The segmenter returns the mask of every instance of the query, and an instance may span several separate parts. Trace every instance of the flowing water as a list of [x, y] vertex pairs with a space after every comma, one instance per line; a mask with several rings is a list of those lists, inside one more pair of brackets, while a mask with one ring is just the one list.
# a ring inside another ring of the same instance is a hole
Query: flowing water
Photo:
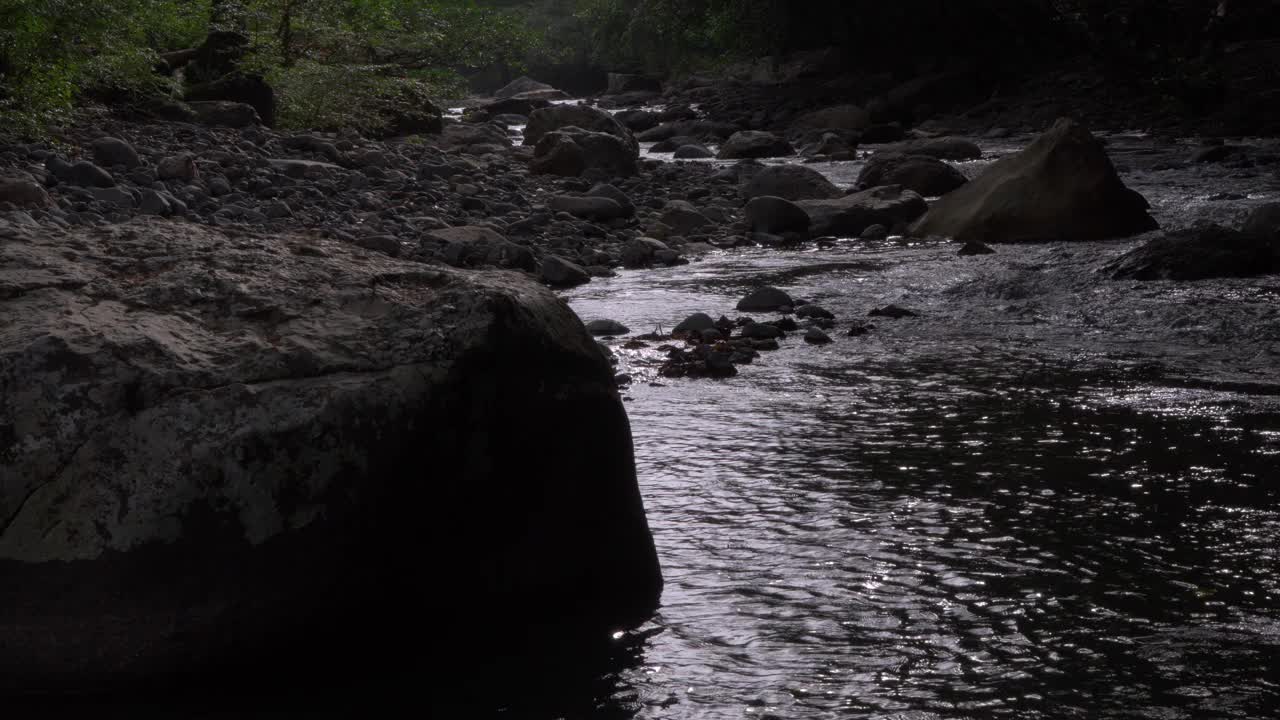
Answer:
[[[960, 258], [952, 244], [877, 242], [847, 240], [830, 249], [730, 250], [679, 268], [623, 274], [573, 290], [567, 298], [585, 320], [611, 317], [642, 333], [700, 311], [733, 316], [736, 300], [755, 287], [773, 284], [834, 311], [840, 321], [831, 346], [806, 346], [796, 333], [730, 380], [667, 380], [655, 374], [662, 353], [609, 342], [635, 383], [625, 392], [634, 432], [639, 476], [667, 582], [661, 611], [647, 627], [618, 641], [625, 650], [587, 698], [576, 696], [508, 706], [507, 716], [686, 718], [1280, 718], [1280, 277], [1178, 284], [1111, 281], [1097, 269], [1135, 241], [1002, 247], [996, 256]], [[1206, 218], [1229, 221], [1277, 193], [1276, 179], [1247, 172], [1159, 170], [1158, 157], [1187, 153], [1133, 136], [1112, 137], [1112, 155], [1168, 227]], [[871, 335], [847, 338], [841, 329], [888, 302], [916, 310], [920, 317], [878, 321]], [[847, 185], [858, 163], [815, 166]], [[1013, 142], [989, 148], [995, 156], [1018, 146]]]

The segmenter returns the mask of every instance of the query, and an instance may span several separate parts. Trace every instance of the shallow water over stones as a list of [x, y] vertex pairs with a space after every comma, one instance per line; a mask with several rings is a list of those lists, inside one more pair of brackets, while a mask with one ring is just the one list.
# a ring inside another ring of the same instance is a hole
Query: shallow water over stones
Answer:
[[[1077, 718], [1273, 717], [1280, 699], [1280, 561], [1280, 277], [1178, 284], [1110, 281], [1097, 270], [1139, 241], [998, 247], [996, 256], [958, 257], [954, 243], [844, 240], [829, 248], [719, 252], [686, 267], [619, 275], [574, 290], [566, 295], [583, 319], [613, 318], [641, 332], [670, 328], [694, 311], [733, 316], [740, 297], [767, 284], [835, 312], [834, 344], [808, 345], [796, 331], [730, 380], [672, 380], [656, 375], [662, 352], [609, 343], [633, 382], [627, 391], [641, 481], [667, 580], [663, 610], [646, 631], [631, 638], [622, 666], [609, 673], [594, 706], [605, 716], [659, 718]], [[1274, 174], [1245, 169], [1160, 167], [1188, 150], [1123, 135], [1110, 137], [1112, 155], [1128, 183], [1148, 197], [1161, 224], [1176, 228], [1202, 217], [1237, 223], [1250, 206], [1280, 194]], [[838, 183], [851, 184], [860, 163], [817, 164]], [[959, 164], [967, 174], [1018, 145], [1014, 140], [987, 147], [985, 160]], [[868, 311], [891, 304], [913, 309], [920, 317], [867, 318]], [[848, 326], [870, 319], [876, 328], [862, 337], [847, 337]], [[566, 714], [553, 700], [543, 712]]]

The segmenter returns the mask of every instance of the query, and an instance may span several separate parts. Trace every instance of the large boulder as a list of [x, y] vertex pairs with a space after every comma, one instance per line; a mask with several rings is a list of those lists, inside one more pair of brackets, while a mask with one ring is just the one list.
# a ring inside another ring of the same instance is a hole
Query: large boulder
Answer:
[[972, 141], [960, 138], [950, 137], [920, 139], [910, 140], [887, 144], [882, 150], [883, 152], [914, 156], [928, 156], [943, 160], [960, 161], [981, 159], [982, 155], [981, 148]]
[[1107, 265], [1105, 269], [1114, 279], [1159, 280], [1185, 281], [1229, 277], [1249, 277], [1280, 273], [1280, 239], [1231, 229], [1215, 225], [1205, 225], [1166, 233], [1121, 256]]
[[535, 282], [508, 272], [466, 273], [393, 259], [323, 238], [222, 232], [153, 219], [94, 231], [9, 233], [0, 238], [0, 296], [6, 320], [0, 352], [0, 692], [155, 691], [175, 683], [250, 690], [386, 674], [424, 656], [476, 657], [538, 628], [557, 627], [556, 637], [599, 636], [641, 623], [657, 605], [662, 580], [635, 479], [630, 428], [607, 360], [569, 307]]
[[[195, 102], [212, 102], [239, 103], [252, 107], [262, 123], [268, 126], [274, 126], [277, 104], [274, 89], [259, 75], [233, 72], [203, 83], [189, 85], [184, 98], [194, 107]], [[238, 128], [243, 125], [231, 125]]]
[[553, 287], [562, 288], [572, 287], [590, 282], [591, 277], [587, 271], [577, 264], [555, 255], [547, 255], [542, 263], [540, 276], [543, 282]]
[[552, 197], [546, 204], [550, 209], [559, 212], [566, 212], [574, 216], [592, 220], [607, 221], [627, 217], [630, 213], [612, 198], [596, 196], [580, 197], [561, 195]]
[[215, 101], [189, 102], [189, 107], [195, 112], [199, 121], [205, 125], [241, 128], [262, 123], [262, 119], [254, 107], [244, 103]]
[[52, 204], [51, 199], [43, 187], [32, 179], [28, 177], [0, 177], [0, 203], [10, 203], [21, 208], [45, 208]]
[[550, 132], [541, 137], [534, 151], [534, 157], [530, 164], [530, 171], [536, 174], [551, 174], [575, 178], [588, 170], [598, 170], [611, 177], [630, 177], [639, 173], [638, 152], [635, 146], [612, 134], [588, 131], [575, 127], [567, 127], [562, 130]]
[[874, 225], [881, 225], [890, 228], [902, 223], [909, 223], [925, 213], [929, 207], [921, 195], [900, 186], [881, 186], [836, 199], [826, 200], [805, 200], [797, 204], [809, 214], [811, 222], [811, 233], [816, 236], [858, 237], [868, 228]]
[[695, 233], [713, 224], [711, 220], [687, 201], [679, 200], [672, 200], [665, 205], [660, 218], [660, 222], [670, 227], [675, 235], [682, 236]]
[[637, 139], [641, 142], [659, 142], [678, 137], [692, 138], [702, 141], [718, 141], [726, 139], [741, 130], [735, 124], [706, 120], [676, 120], [667, 122], [645, 131], [637, 135]]
[[793, 201], [840, 198], [844, 193], [820, 173], [810, 168], [799, 165], [772, 165], [757, 169], [745, 182], [742, 189], [743, 196], [748, 199], [761, 196], [774, 196]]
[[510, 98], [519, 95], [532, 92], [555, 90], [552, 86], [535, 80], [523, 75], [495, 92], [493, 97], [501, 99]]
[[870, 157], [858, 177], [857, 186], [862, 189], [884, 185], [900, 185], [925, 196], [941, 196], [965, 184], [968, 180], [958, 169], [934, 157], [922, 155], [908, 155], [880, 152]]
[[745, 208], [745, 216], [749, 229], [753, 231], [775, 234], [791, 232], [807, 232], [811, 222], [808, 214], [796, 204], [783, 198], [768, 196], [760, 196], [749, 201]]
[[117, 138], [103, 137], [93, 142], [94, 160], [98, 165], [110, 167], [119, 165], [131, 169], [137, 168], [141, 163], [138, 153], [130, 144]]
[[523, 145], [536, 146], [546, 134], [569, 127], [575, 127], [587, 131], [610, 134], [620, 139], [630, 147], [633, 153], [638, 153], [639, 146], [634, 135], [612, 115], [596, 108], [584, 105], [557, 105], [534, 110], [529, 116], [529, 121], [524, 131]]
[[998, 161], [971, 182], [941, 198], [911, 230], [915, 236], [949, 236], [959, 241], [1004, 242], [1068, 240], [1093, 240], [1129, 236], [1158, 228], [1143, 197], [1124, 186], [1100, 142], [1078, 123], [1063, 118], [1021, 152]]
[[784, 139], [771, 133], [759, 131], [740, 131], [731, 136], [721, 147], [717, 157], [721, 159], [744, 159], [782, 157], [794, 155], [796, 150]]

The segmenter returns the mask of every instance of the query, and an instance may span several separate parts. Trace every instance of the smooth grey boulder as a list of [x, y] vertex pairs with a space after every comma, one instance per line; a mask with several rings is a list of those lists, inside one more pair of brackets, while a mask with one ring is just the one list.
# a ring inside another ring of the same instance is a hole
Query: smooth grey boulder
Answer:
[[944, 160], [960, 161], [981, 159], [982, 153], [981, 148], [975, 143], [966, 139], [951, 137], [908, 140], [889, 144], [884, 147], [883, 151], [896, 154], [926, 156]]
[[753, 231], [769, 233], [807, 232], [810, 225], [810, 217], [803, 209], [794, 203], [782, 198], [770, 196], [760, 196], [752, 199], [745, 207], [745, 214], [748, 226]]
[[886, 185], [899, 185], [927, 197], [941, 196], [964, 185], [968, 180], [958, 169], [939, 159], [925, 155], [908, 155], [881, 152], [871, 156], [858, 176], [857, 186], [862, 189]]
[[635, 478], [630, 429], [608, 362], [566, 303], [531, 280], [506, 272], [463, 272], [390, 258], [322, 237], [236, 232], [152, 219], [89, 231], [19, 230], [0, 236], [0, 302], [6, 319], [0, 349], [0, 635], [0, 689], [6, 692], [131, 691], [184, 682], [218, 690], [386, 673], [428, 653], [452, 658], [539, 628], [558, 627], [555, 637], [600, 636], [642, 623], [657, 605], [662, 580]]
[[527, 93], [542, 91], [556, 90], [552, 86], [533, 79], [527, 76], [523, 76], [514, 80], [498, 90], [494, 92], [494, 97], [500, 99], [510, 98]]
[[767, 165], [758, 169], [743, 183], [742, 195], [748, 199], [760, 196], [772, 196], [779, 197], [792, 201], [840, 198], [844, 193], [821, 174], [814, 170], [803, 165]]
[[566, 104], [537, 109], [530, 113], [529, 120], [523, 135], [523, 144], [529, 146], [537, 146], [546, 134], [569, 127], [579, 128], [585, 131], [609, 134], [623, 141], [633, 154], [638, 153], [638, 143], [631, 131], [611, 114], [588, 105], [572, 105]]
[[760, 131], [739, 131], [727, 139], [722, 145], [717, 155], [718, 159], [738, 159], [784, 157], [794, 155], [795, 151], [794, 147], [785, 139], [771, 133]]
[[737, 310], [745, 312], [770, 312], [786, 307], [794, 307], [794, 301], [786, 292], [774, 287], [763, 287], [745, 296], [737, 305]]
[[1114, 279], [1193, 281], [1203, 279], [1253, 277], [1280, 273], [1280, 237], [1272, 233], [1236, 230], [1216, 225], [1203, 225], [1166, 233], [1128, 252], [1108, 264], [1104, 269]]
[[550, 174], [576, 178], [588, 170], [599, 170], [612, 177], [631, 177], [639, 173], [638, 150], [624, 140], [612, 134], [588, 131], [575, 127], [567, 127], [543, 135], [535, 147], [534, 156], [529, 166], [530, 172], [536, 174]]
[[434, 243], [447, 263], [456, 267], [490, 266], [507, 269], [521, 269], [533, 272], [537, 270], [536, 260], [529, 248], [511, 242], [501, 234], [491, 228], [480, 226], [459, 226], [430, 231], [424, 235], [422, 242], [426, 244]]
[[626, 217], [628, 213], [619, 203], [609, 197], [578, 197], [561, 195], [552, 197], [546, 204], [551, 210], [567, 212], [576, 217], [597, 220], [609, 220]]
[[681, 200], [672, 200], [666, 204], [661, 215], [660, 222], [670, 227], [675, 235], [685, 235], [696, 232], [711, 225], [712, 221], [689, 202]]
[[132, 170], [142, 164], [138, 154], [131, 145], [124, 141], [116, 138], [104, 137], [92, 142], [92, 147], [94, 154], [94, 161], [99, 165], [110, 167], [120, 165]]
[[591, 277], [589, 273], [580, 266], [563, 258], [553, 255], [547, 255], [542, 262], [540, 278], [547, 284], [553, 287], [572, 287], [590, 282]]
[[29, 178], [0, 177], [0, 202], [9, 202], [19, 207], [38, 208], [44, 208], [51, 205], [51, 200], [48, 194], [40, 184]]
[[587, 322], [585, 326], [588, 332], [594, 336], [611, 336], [626, 335], [632, 331], [624, 325], [616, 321], [604, 319]]
[[716, 330], [716, 321], [709, 315], [705, 313], [694, 313], [675, 326], [673, 333], [702, 333], [708, 330]]
[[674, 151], [674, 159], [707, 159], [714, 158], [715, 154], [711, 150], [700, 144], [689, 144], [681, 146]]

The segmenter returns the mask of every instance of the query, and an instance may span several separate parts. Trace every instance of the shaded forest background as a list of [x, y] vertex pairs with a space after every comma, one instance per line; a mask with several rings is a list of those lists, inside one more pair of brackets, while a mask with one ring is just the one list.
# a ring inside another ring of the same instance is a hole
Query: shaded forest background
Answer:
[[1276, 106], [1280, 45], [1280, 2], [1225, 0], [1011, 0], [866, 2], [855, 0], [165, 0], [0, 0], [0, 119], [9, 130], [36, 132], [85, 102], [148, 105], [189, 93], [192, 83], [216, 81], [216, 77], [192, 78], [174, 70], [212, 37], [243, 37], [244, 47], [228, 70], [262, 80], [277, 96], [276, 124], [287, 127], [361, 127], [377, 124], [390, 106], [438, 101], [494, 88], [525, 72], [578, 95], [601, 90], [608, 70], [672, 76], [766, 76], [791, 53], [829, 48], [822, 72], [873, 75], [898, 82], [963, 64], [976, 69], [991, 88], [1066, 67], [1085, 68], [1114, 87], [1149, 97], [1170, 113], [1210, 113], [1236, 87], [1247, 86], [1253, 100]]

